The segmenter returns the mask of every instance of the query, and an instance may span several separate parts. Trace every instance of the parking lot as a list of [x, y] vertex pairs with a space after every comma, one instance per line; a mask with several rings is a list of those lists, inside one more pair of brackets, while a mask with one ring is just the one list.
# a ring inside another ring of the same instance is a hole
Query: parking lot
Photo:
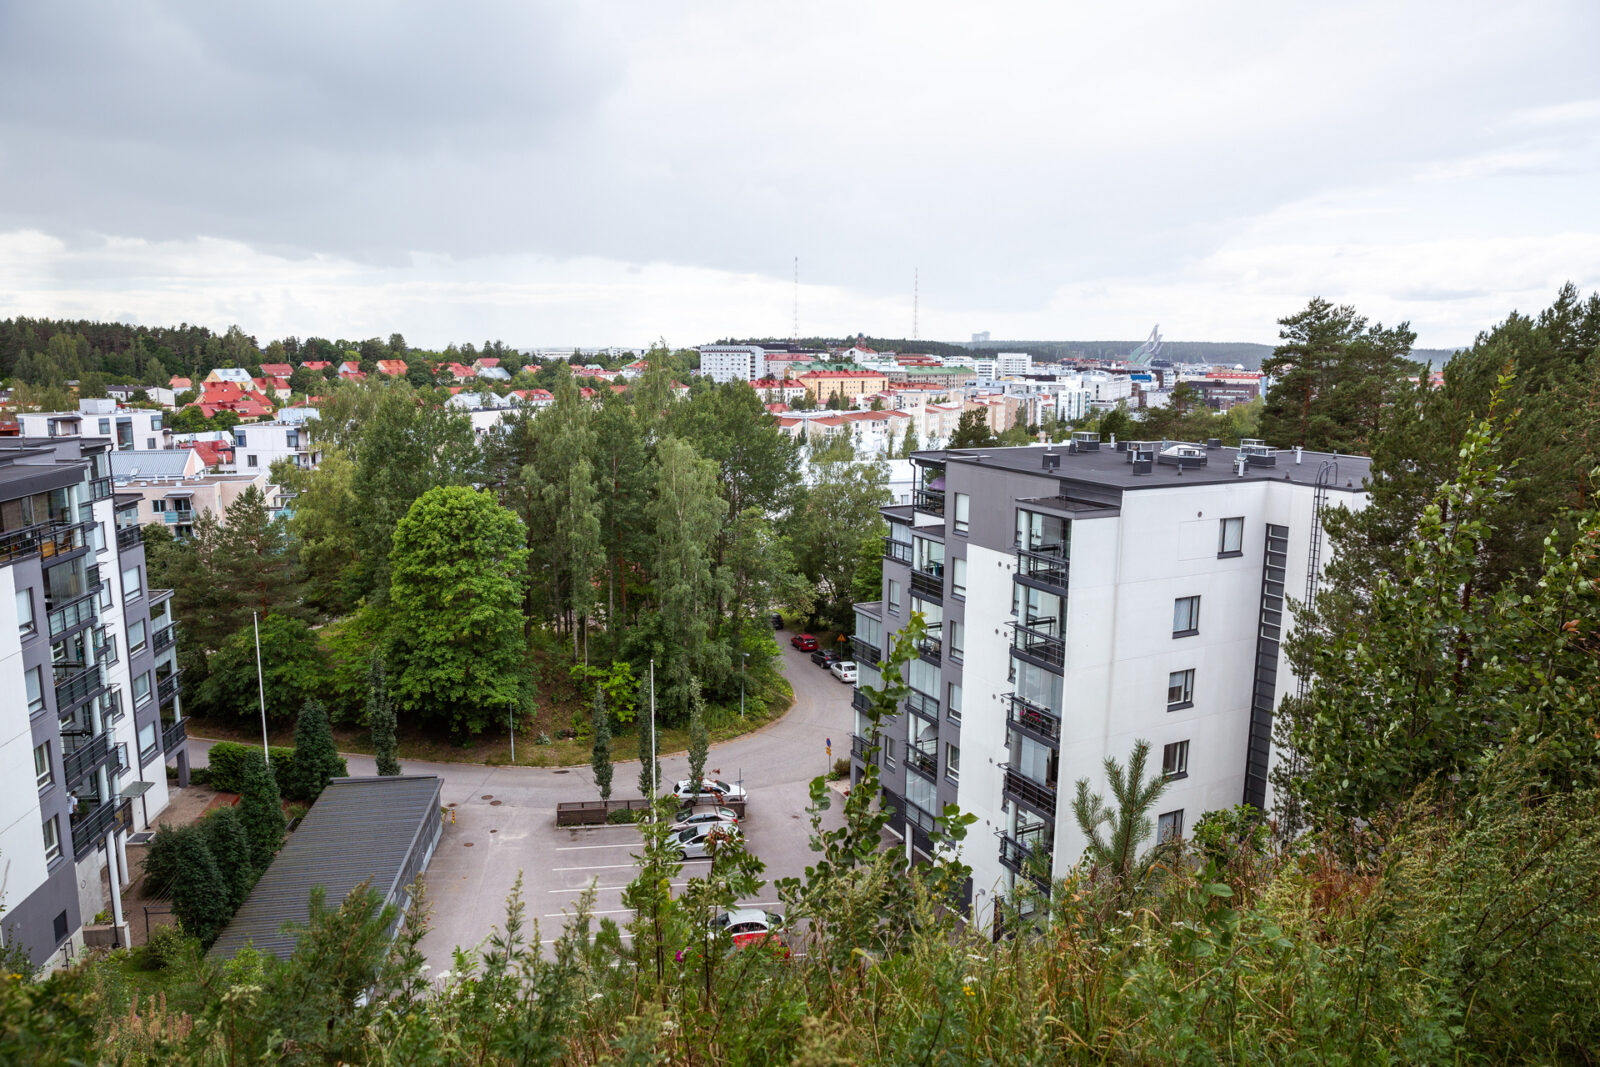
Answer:
[[[638, 829], [624, 825], [569, 830], [555, 827], [556, 803], [598, 798], [589, 768], [494, 767], [405, 761], [404, 771], [443, 777], [443, 799], [453, 812], [425, 878], [431, 909], [430, 931], [421, 946], [436, 974], [451, 967], [454, 948], [476, 946], [504, 921], [506, 900], [520, 873], [527, 918], [539, 922], [539, 939], [548, 945], [559, 933], [565, 916], [586, 886], [597, 886], [594, 915], [627, 922], [620, 893], [637, 871], [632, 855], [641, 848]], [[785, 670], [797, 698], [789, 714], [764, 729], [713, 747], [706, 764], [708, 777], [742, 782], [750, 797], [742, 825], [750, 850], [766, 863], [766, 879], [802, 875], [811, 858], [807, 814], [810, 779], [827, 771], [833, 759], [848, 755], [852, 717], [849, 687], [790, 647], [787, 632], [779, 635]], [[637, 797], [638, 762], [616, 763], [613, 797]], [[687, 776], [687, 760], [681, 755], [661, 759], [663, 783]], [[375, 774], [371, 757], [349, 756], [351, 774]], [[773, 908], [777, 899], [770, 887], [743, 904]], [[706, 860], [687, 860], [679, 884], [710, 866]], [[835, 827], [841, 820], [837, 795], [826, 824]], [[203, 762], [204, 741], [191, 743], [196, 763]], [[832, 760], [824, 749], [829, 738], [833, 743]]]

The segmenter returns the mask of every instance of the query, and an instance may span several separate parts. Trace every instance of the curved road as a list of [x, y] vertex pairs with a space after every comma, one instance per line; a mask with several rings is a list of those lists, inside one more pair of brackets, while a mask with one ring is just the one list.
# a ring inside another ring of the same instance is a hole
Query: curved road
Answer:
[[[554, 812], [558, 801], [598, 798], [589, 767], [543, 768], [401, 761], [405, 774], [434, 774], [443, 778], [443, 802], [455, 805], [456, 821], [446, 829], [425, 877], [433, 916], [423, 947], [437, 975], [449, 966], [453, 947], [478, 944], [504, 918], [504, 901], [521, 871], [529, 917], [540, 921], [542, 939], [548, 942], [559, 929], [562, 912], [591, 881], [599, 887], [595, 913], [625, 920], [618, 892], [634, 875], [630, 852], [638, 848], [638, 832], [624, 825], [581, 831], [555, 829]], [[754, 733], [713, 746], [707, 761], [707, 776], [742, 780], [750, 796], [744, 827], [752, 850], [766, 862], [768, 879], [802, 874], [810, 856], [805, 813], [811, 780], [849, 752], [852, 689], [790, 647], [787, 632], [779, 634], [784, 670], [795, 692], [795, 704], [783, 718]], [[637, 797], [638, 760], [615, 763], [613, 797]], [[685, 756], [662, 758], [662, 781], [669, 783], [688, 774]], [[347, 761], [353, 775], [375, 774], [373, 757], [348, 754]], [[197, 738], [190, 741], [191, 760], [202, 764], [210, 743]], [[702, 865], [689, 860], [683, 876], [696, 875]], [[824, 744], [833, 740], [833, 757], [826, 756]], [[771, 893], [754, 903], [773, 903]], [[827, 821], [836, 823], [836, 803]]]

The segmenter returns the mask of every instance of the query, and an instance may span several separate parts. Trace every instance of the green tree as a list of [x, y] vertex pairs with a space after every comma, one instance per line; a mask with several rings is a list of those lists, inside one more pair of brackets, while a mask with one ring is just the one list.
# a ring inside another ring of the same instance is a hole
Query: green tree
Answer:
[[602, 801], [609, 799], [614, 769], [612, 764], [610, 743], [611, 739], [610, 716], [606, 709], [603, 691], [597, 686], [594, 693], [592, 720], [593, 742], [591, 754], [591, 766]]
[[659, 751], [654, 733], [654, 724], [653, 719], [648, 713], [640, 716], [637, 721], [637, 734], [638, 756], [640, 764], [638, 785], [641, 796], [653, 800], [658, 797], [661, 785], [660, 766], [657, 757]]
[[704, 778], [704, 770], [709, 748], [709, 740], [705, 723], [705, 704], [698, 679], [691, 679], [690, 708], [688, 731], [688, 749], [689, 781], [698, 782]]
[[462, 487], [439, 487], [422, 494], [393, 532], [389, 661], [401, 666], [392, 683], [397, 704], [423, 719], [447, 723], [456, 734], [475, 734], [521, 703], [524, 676], [521, 604], [524, 533], [521, 522], [486, 493]]
[[573, 636], [573, 657], [579, 659], [580, 635], [587, 636], [589, 617], [596, 607], [595, 578], [602, 564], [601, 511], [590, 455], [594, 452], [593, 409], [581, 396], [575, 380], [563, 370], [556, 384], [555, 403], [532, 423], [532, 461], [523, 468], [536, 525], [530, 526], [549, 559], [549, 607]]
[[232, 916], [230, 882], [224, 876], [210, 850], [204, 834], [184, 834], [177, 839], [171, 900], [174, 914], [184, 932], [200, 940], [208, 948]]
[[867, 555], [881, 555], [883, 521], [878, 509], [889, 502], [887, 466], [881, 462], [856, 462], [846, 444], [831, 443], [811, 458], [813, 480], [791, 522], [790, 540], [800, 572], [815, 585], [818, 614], [842, 630], [848, 626], [852, 612], [850, 604], [856, 574], [864, 567]]
[[395, 712], [388, 688], [387, 676], [381, 652], [375, 649], [371, 657], [368, 675], [368, 692], [366, 715], [371, 731], [378, 775], [383, 776], [398, 776], [402, 772], [397, 756]]
[[314, 802], [332, 778], [349, 774], [345, 762], [338, 754], [332, 735], [327, 712], [321, 702], [315, 699], [306, 701], [296, 722], [294, 772], [297, 780], [290, 791], [299, 799]]
[[209, 813], [199, 824], [207, 848], [227, 886], [226, 900], [230, 917], [244, 902], [255, 883], [257, 871], [252, 859], [250, 842], [238, 813], [234, 808], [225, 806]]
[[274, 771], [261, 756], [252, 749], [245, 765], [237, 809], [250, 845], [251, 859], [256, 871], [264, 871], [282, 842], [286, 826], [281, 795]]
[[[1154, 825], [1150, 815], [1169, 782], [1159, 771], [1146, 780], [1145, 771], [1150, 749], [1149, 742], [1140, 739], [1134, 745], [1125, 768], [1108, 756], [1103, 765], [1115, 806], [1108, 806], [1100, 794], [1090, 792], [1089, 778], [1077, 779], [1072, 809], [1077, 824], [1088, 840], [1086, 855], [1092, 869], [1113, 880], [1122, 894], [1134, 891], [1147, 875], [1156, 854], [1154, 850], [1140, 854], [1140, 845], [1153, 834]], [[1102, 833], [1103, 828], [1109, 831], [1109, 837]]]
[[260, 681], [257, 674], [256, 627], [250, 622], [225, 639], [210, 659], [206, 676], [196, 689], [197, 703], [208, 715], [254, 717], [260, 714], [260, 698], [265, 692], [267, 716], [274, 721], [285, 722], [295, 715], [299, 706], [318, 692], [326, 682], [327, 668], [316, 636], [303, 621], [270, 613], [260, 623]]
[[999, 444], [989, 425], [986, 412], [979, 409], [971, 409], [963, 412], [947, 446], [952, 449], [993, 447]]

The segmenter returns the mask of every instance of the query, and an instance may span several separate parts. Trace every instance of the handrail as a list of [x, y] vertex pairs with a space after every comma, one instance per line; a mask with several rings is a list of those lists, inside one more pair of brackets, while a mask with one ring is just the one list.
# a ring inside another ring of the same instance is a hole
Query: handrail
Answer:
[[1035, 781], [1013, 767], [1005, 767], [1002, 793], [1014, 798], [1053, 819], [1056, 810], [1057, 790], [1053, 787]]
[[1019, 621], [1012, 623], [1014, 631], [1012, 644], [1016, 651], [1042, 659], [1058, 667], [1064, 666], [1065, 648], [1064, 640], [1056, 635], [1031, 627]]
[[1037, 737], [1053, 742], [1059, 742], [1061, 723], [1060, 717], [1046, 707], [1036, 704], [1017, 694], [1013, 693], [1008, 695], [1009, 708], [1008, 715], [1008, 722]]
[[183, 743], [186, 739], [186, 719], [179, 719], [164, 726], [162, 730], [162, 752], [170, 752], [178, 745]]
[[1067, 589], [1070, 570], [1070, 561], [1062, 555], [1019, 548], [1016, 553], [1017, 559], [1018, 575], [1063, 589]]
[[92, 735], [90, 740], [63, 754], [63, 767], [65, 780], [69, 789], [88, 773], [96, 768], [109, 753], [109, 744], [106, 733]]
[[87, 620], [96, 618], [96, 599], [102, 587], [102, 583], [97, 579], [83, 592], [50, 610], [47, 615], [50, 636], [54, 638]]
[[945, 494], [944, 490], [919, 489], [914, 492], [913, 505], [914, 510], [941, 516], [945, 515]]
[[62, 682], [58, 682], [55, 686], [58, 715], [103, 687], [100, 664], [92, 664], [78, 671]]

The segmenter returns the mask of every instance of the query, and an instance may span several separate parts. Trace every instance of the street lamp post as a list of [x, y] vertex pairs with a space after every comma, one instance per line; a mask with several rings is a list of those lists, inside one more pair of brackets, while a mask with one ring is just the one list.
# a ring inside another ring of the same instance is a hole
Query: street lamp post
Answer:
[[747, 664], [749, 652], [742, 653], [741, 684], [741, 691], [740, 714], [742, 722], [745, 718], [745, 680], [747, 672]]

